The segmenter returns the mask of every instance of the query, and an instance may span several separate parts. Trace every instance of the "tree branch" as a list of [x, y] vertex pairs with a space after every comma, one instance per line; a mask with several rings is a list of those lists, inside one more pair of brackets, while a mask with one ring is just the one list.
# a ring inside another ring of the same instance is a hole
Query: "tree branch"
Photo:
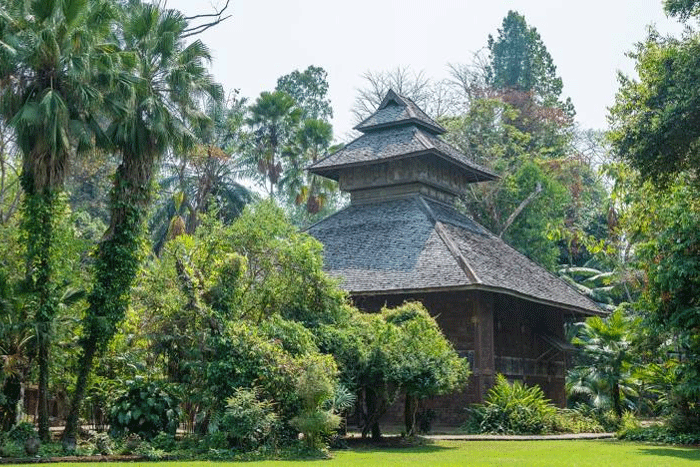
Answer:
[[534, 191], [525, 199], [519, 205], [508, 218], [503, 228], [499, 234], [499, 238], [502, 238], [503, 234], [507, 230], [517, 217], [534, 199], [542, 191], [542, 187], [540, 182], [538, 182]]
[[206, 23], [200, 24], [184, 29], [182, 36], [184, 38], [199, 34], [210, 28], [219, 24], [232, 16], [233, 15], [222, 16], [224, 12], [228, 9], [231, 0], [227, 0], [225, 5], [220, 9], [215, 9], [214, 13], [191, 15], [193, 16], [185, 16], [185, 20], [189, 23], [193, 21], [200, 20], [206, 18], [214, 18], [213, 20]]

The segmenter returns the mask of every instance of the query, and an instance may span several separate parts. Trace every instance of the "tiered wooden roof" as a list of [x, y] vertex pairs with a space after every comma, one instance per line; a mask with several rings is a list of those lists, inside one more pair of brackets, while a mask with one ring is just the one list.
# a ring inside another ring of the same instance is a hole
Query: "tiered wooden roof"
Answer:
[[[314, 164], [310, 171], [343, 182], [354, 195], [350, 206], [310, 227], [308, 232], [323, 243], [326, 268], [331, 275], [341, 278], [343, 287], [354, 295], [415, 293], [433, 291], [482, 290], [502, 293], [584, 314], [603, 313], [594, 302], [517, 251], [444, 201], [456, 193], [451, 184], [435, 182], [436, 177], [447, 175], [467, 183], [492, 180], [498, 177], [438, 138], [444, 130], [408, 99], [390, 90], [378, 110], [355, 128], [365, 133], [342, 150]], [[373, 190], [373, 197], [355, 196], [358, 192]]]

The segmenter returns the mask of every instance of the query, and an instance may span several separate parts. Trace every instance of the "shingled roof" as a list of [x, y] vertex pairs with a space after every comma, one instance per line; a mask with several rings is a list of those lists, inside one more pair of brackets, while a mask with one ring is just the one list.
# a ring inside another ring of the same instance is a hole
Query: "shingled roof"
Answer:
[[404, 96], [399, 95], [390, 89], [374, 113], [354, 127], [356, 129], [365, 133], [390, 126], [410, 123], [415, 124], [424, 128], [432, 134], [441, 134], [447, 131], [432, 119], [410, 99]]
[[412, 157], [430, 153], [442, 158], [456, 165], [469, 174], [471, 180], [476, 182], [497, 179], [497, 175], [486, 168], [480, 166], [436, 136], [415, 125], [409, 125], [383, 129], [383, 131], [364, 134], [347, 145], [342, 149], [328, 156], [308, 168], [312, 172], [338, 181], [340, 170], [354, 166], [365, 165], [394, 159]]
[[363, 134], [348, 144], [342, 149], [322, 159], [308, 168], [312, 172], [338, 181], [342, 169], [363, 165], [374, 164], [396, 159], [409, 158], [430, 154], [442, 158], [466, 175], [465, 179], [474, 182], [493, 180], [499, 177], [490, 170], [475, 163], [471, 159], [440, 139], [438, 135], [444, 133], [445, 129], [427, 115], [410, 99], [389, 90], [379, 107], [372, 115], [356, 126]]
[[447, 290], [483, 290], [503, 293], [589, 315], [604, 313], [595, 303], [552, 274], [512, 248], [478, 224], [449, 206], [419, 195], [408, 198], [374, 203], [353, 205], [308, 228], [309, 233], [323, 243], [326, 268], [331, 275], [342, 279], [341, 286], [354, 295], [393, 293], [410, 293]]

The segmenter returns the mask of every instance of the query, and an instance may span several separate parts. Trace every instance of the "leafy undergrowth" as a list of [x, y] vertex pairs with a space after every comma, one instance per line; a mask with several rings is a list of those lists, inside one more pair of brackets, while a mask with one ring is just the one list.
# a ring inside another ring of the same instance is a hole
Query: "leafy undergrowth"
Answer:
[[637, 427], [621, 430], [617, 435], [620, 440], [639, 441], [675, 445], [689, 445], [700, 446], [700, 433], [682, 433], [676, 432], [665, 426], [651, 426], [647, 427]]

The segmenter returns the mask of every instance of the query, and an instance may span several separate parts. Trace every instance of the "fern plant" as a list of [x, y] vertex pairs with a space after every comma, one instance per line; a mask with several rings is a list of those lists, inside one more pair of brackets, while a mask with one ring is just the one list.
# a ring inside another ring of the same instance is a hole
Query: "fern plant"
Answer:
[[483, 404], [474, 406], [470, 410], [470, 416], [466, 428], [469, 432], [484, 433], [509, 434], [539, 434], [552, 431], [555, 421], [556, 409], [546, 397], [539, 386], [527, 386], [517, 380], [511, 384], [503, 375], [497, 374], [496, 383], [489, 391]]

